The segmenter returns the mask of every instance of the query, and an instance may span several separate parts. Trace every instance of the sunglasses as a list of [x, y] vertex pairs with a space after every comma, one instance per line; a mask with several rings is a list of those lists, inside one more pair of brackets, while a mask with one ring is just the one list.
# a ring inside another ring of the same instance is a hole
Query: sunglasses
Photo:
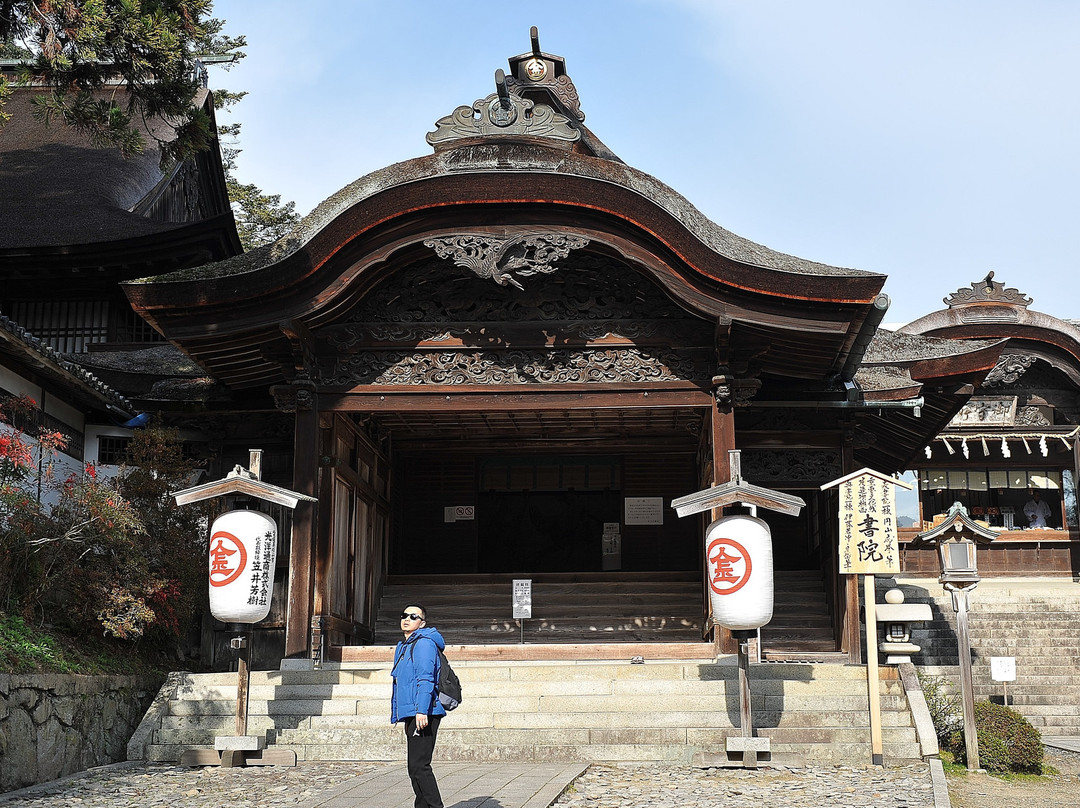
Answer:
[[404, 611], [401, 615], [401, 619], [404, 620], [421, 621], [424, 619], [422, 615], [418, 614], [412, 614]]

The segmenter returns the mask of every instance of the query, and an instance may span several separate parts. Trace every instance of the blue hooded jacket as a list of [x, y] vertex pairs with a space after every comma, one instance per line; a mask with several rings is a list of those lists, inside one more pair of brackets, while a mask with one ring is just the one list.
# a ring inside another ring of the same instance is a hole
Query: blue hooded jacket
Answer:
[[420, 714], [426, 714], [430, 716], [442, 716], [446, 714], [436, 694], [440, 663], [438, 652], [445, 648], [445, 641], [436, 628], [426, 627], [415, 631], [407, 641], [398, 642], [394, 652], [393, 689], [391, 712], [391, 723], [399, 723]]

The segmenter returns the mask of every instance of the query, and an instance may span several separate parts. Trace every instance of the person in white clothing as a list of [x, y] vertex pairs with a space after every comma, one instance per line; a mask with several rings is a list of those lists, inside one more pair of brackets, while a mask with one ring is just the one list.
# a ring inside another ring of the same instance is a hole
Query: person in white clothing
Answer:
[[1032, 492], [1032, 498], [1024, 507], [1024, 513], [1029, 521], [1029, 527], [1036, 528], [1044, 528], [1048, 527], [1047, 520], [1051, 515], [1051, 510], [1048, 504], [1041, 500], [1040, 491], [1036, 490]]

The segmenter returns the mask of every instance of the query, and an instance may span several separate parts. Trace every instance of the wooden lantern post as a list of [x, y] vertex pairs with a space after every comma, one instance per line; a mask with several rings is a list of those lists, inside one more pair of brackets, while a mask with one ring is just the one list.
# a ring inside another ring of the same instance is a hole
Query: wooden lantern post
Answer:
[[[180, 765], [220, 765], [228, 767], [250, 764], [271, 765], [296, 765], [296, 754], [291, 750], [264, 751], [265, 738], [247, 735], [251, 642], [249, 632], [230, 640], [230, 647], [238, 652], [237, 689], [235, 724], [235, 735], [215, 738], [215, 751], [189, 750], [181, 756]], [[261, 480], [262, 450], [249, 450], [249, 470], [238, 465], [223, 479], [179, 491], [172, 495], [179, 506], [222, 496], [244, 495], [293, 509], [302, 501], [315, 502], [315, 498], [272, 485]], [[266, 526], [274, 530], [274, 540], [276, 545], [276, 527], [270, 517], [255, 512], [251, 517], [262, 519]], [[265, 617], [266, 607], [257, 615], [251, 615], [239, 621], [249, 623]], [[224, 515], [219, 522], [231, 517], [234, 513], [251, 514], [248, 510]], [[216, 571], [211, 567], [211, 582]]]
[[969, 595], [977, 586], [980, 578], [977, 572], [977, 544], [988, 544], [999, 535], [985, 524], [971, 519], [961, 502], [954, 502], [942, 522], [930, 530], [919, 534], [910, 546], [915, 549], [931, 546], [936, 547], [941, 570], [939, 581], [950, 594], [957, 622], [958, 648], [967, 768], [971, 772], [980, 770], [978, 742], [974, 713], [974, 700], [971, 663], [971, 647], [968, 628]]
[[[730, 481], [674, 500], [672, 506], [680, 517], [707, 511], [720, 511], [727, 505], [741, 505], [749, 508], [753, 515], [743, 518], [737, 530], [747, 531], [762, 548], [768, 548], [767, 581], [758, 581], [754, 585], [767, 584], [767, 607], [757, 619], [751, 618], [749, 623], [713, 619], [718, 624], [732, 631], [732, 635], [738, 642], [740, 713], [740, 735], [726, 738], [727, 754], [741, 753], [742, 766], [757, 767], [758, 755], [770, 753], [770, 738], [754, 738], [749, 666], [749, 640], [757, 635], [757, 629], [772, 619], [772, 568], [771, 541], [767, 525], [756, 518], [756, 509], [760, 507], [790, 515], [798, 515], [805, 504], [801, 498], [746, 483], [741, 476], [740, 450], [729, 450]], [[715, 520], [706, 531], [707, 546], [714, 535], [721, 536], [729, 529], [727, 524], [740, 517], [728, 517]], [[745, 554], [745, 549], [730, 537], [718, 537], [716, 541], [719, 556], [724, 554], [722, 547], [725, 542]], [[744, 566], [745, 584], [751, 580], [751, 565], [748, 559], [739, 557]], [[731, 597], [739, 597], [734, 591], [734, 586]]]

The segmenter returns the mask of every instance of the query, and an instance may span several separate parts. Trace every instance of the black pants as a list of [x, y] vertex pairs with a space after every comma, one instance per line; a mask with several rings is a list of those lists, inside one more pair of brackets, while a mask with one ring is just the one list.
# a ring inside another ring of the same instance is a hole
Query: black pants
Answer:
[[431, 762], [441, 716], [429, 716], [427, 727], [416, 733], [416, 717], [407, 719], [404, 723], [407, 742], [407, 758], [408, 772], [415, 795], [414, 808], [443, 808], [443, 803], [434, 774], [431, 768]]

